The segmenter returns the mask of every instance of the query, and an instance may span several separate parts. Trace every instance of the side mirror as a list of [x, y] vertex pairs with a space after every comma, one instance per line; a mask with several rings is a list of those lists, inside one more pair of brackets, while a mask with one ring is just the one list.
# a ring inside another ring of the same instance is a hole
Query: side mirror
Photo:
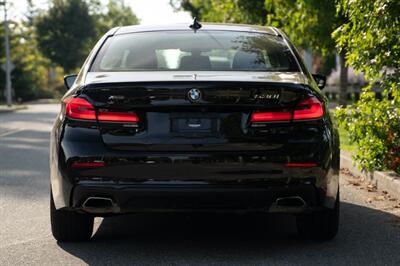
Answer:
[[314, 79], [317, 84], [318, 88], [322, 90], [325, 87], [327, 78], [326, 77], [326, 76], [318, 74], [312, 74], [312, 75]]
[[75, 74], [71, 75], [64, 76], [64, 83], [68, 90], [69, 89], [70, 89], [74, 83], [77, 77], [77, 75]]

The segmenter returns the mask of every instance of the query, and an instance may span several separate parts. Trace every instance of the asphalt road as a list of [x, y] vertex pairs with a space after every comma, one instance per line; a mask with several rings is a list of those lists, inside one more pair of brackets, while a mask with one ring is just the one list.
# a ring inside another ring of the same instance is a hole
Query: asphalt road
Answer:
[[400, 265], [400, 225], [396, 200], [383, 199], [378, 192], [367, 192], [362, 186], [349, 184], [346, 175], [342, 177], [341, 195], [342, 199], [340, 232], [334, 240], [326, 242], [303, 241], [297, 238], [293, 218], [288, 216], [192, 215], [131, 215], [96, 220], [96, 231], [91, 242], [62, 244], [55, 241], [51, 236], [49, 218], [49, 189], [48, 142], [51, 125], [58, 109], [58, 105], [31, 105], [29, 109], [11, 113], [0, 113], [0, 265], [94, 265], [129, 264], [152, 265], [158, 264], [251, 265], [265, 264], [276, 265]]

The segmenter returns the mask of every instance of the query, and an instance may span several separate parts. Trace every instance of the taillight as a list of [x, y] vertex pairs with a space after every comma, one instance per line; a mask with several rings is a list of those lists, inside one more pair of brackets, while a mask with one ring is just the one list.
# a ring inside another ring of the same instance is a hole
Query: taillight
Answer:
[[89, 120], [95, 120], [97, 119], [102, 122], [120, 122], [135, 123], [139, 122], [139, 118], [136, 113], [132, 112], [114, 112], [99, 110], [97, 114], [93, 105], [86, 100], [82, 98], [70, 98], [63, 101], [66, 105], [66, 116], [70, 118], [76, 119]]
[[104, 167], [105, 165], [105, 163], [101, 161], [95, 161], [93, 162], [74, 162], [71, 164], [72, 168], [93, 168]]
[[315, 97], [311, 97], [302, 101], [296, 106], [293, 117], [294, 120], [298, 120], [311, 119], [321, 118], [324, 114], [323, 104], [316, 98]]
[[285, 112], [280, 111], [262, 112], [255, 112], [251, 115], [250, 122], [261, 122], [282, 121], [301, 120], [314, 119], [321, 118], [324, 114], [323, 104], [315, 97], [311, 97], [304, 100], [299, 103], [294, 109], [294, 111], [283, 111]]
[[70, 118], [76, 119], [91, 120], [95, 120], [96, 118], [96, 114], [94, 108], [89, 102], [84, 99], [80, 98], [70, 98], [63, 101], [66, 105], [66, 116]]
[[282, 121], [291, 120], [292, 116], [292, 113], [290, 112], [256, 112], [252, 114], [251, 118], [251, 122], [259, 122], [278, 121]]
[[139, 122], [139, 119], [136, 113], [122, 112], [115, 112], [103, 111], [99, 111], [98, 116], [98, 120], [106, 122], [106, 121], [113, 122], [128, 122], [135, 123]]

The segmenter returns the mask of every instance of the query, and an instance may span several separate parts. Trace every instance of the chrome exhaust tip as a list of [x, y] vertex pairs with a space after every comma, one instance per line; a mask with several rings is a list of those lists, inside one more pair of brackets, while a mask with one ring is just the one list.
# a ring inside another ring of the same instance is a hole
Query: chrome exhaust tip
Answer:
[[287, 197], [277, 198], [276, 203], [279, 206], [298, 207], [306, 206], [307, 205], [305, 201], [301, 197], [297, 196], [292, 196], [294, 197]]
[[271, 212], [275, 212], [294, 213], [298, 213], [303, 212], [308, 208], [307, 204], [302, 197], [298, 196], [292, 196], [290, 197], [281, 197], [276, 199], [276, 200], [271, 206], [269, 210]]
[[82, 209], [88, 212], [95, 213], [104, 213], [117, 212], [119, 209], [117, 205], [115, 203], [111, 198], [103, 197], [88, 197], [84, 202], [82, 205]]

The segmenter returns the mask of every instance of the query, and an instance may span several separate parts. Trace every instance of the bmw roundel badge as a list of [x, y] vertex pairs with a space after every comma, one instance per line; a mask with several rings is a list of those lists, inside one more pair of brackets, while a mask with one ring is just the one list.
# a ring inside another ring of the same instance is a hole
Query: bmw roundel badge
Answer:
[[199, 89], [193, 88], [188, 91], [188, 96], [189, 100], [194, 101], [199, 101], [201, 98], [201, 91]]

